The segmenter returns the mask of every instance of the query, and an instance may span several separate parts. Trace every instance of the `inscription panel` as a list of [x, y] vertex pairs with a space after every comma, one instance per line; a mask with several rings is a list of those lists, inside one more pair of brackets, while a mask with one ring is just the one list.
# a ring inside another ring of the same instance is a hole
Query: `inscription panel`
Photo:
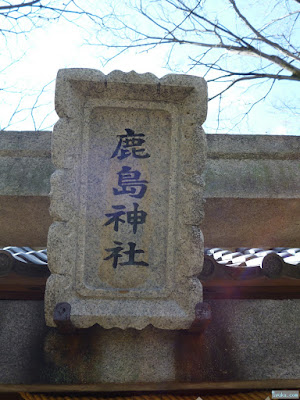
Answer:
[[86, 286], [96, 289], [126, 289], [135, 291], [147, 289], [158, 291], [166, 286], [166, 277], [169, 205], [170, 164], [171, 156], [171, 117], [168, 112], [159, 110], [128, 109], [99, 107], [94, 109], [90, 115], [88, 157], [86, 195], [86, 219], [90, 221], [86, 224], [85, 239], [86, 252], [84, 262], [86, 267], [84, 278]]
[[59, 303], [68, 303], [71, 321], [75, 327], [83, 328], [98, 324], [106, 328], [120, 327], [142, 329], [150, 324], [160, 329], [187, 329], [195, 319], [195, 305], [202, 301], [202, 286], [197, 276], [201, 271], [203, 259], [203, 239], [200, 226], [203, 216], [203, 182], [201, 176], [203, 170], [206, 151], [205, 135], [201, 125], [205, 121], [207, 98], [206, 84], [202, 78], [182, 75], [168, 75], [160, 79], [150, 74], [126, 73], [115, 71], [106, 76], [99, 71], [80, 69], [59, 71], [56, 86], [56, 110], [59, 116], [52, 138], [52, 158], [56, 169], [51, 178], [51, 214], [54, 220], [48, 234], [48, 256], [51, 275], [47, 282], [45, 301], [46, 323], [55, 327], [53, 313]]

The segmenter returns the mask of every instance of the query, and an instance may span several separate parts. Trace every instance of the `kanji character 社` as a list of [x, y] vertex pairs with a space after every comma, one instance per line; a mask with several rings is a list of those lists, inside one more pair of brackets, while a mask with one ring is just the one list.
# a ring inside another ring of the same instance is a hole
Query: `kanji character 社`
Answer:
[[132, 242], [128, 242], [129, 247], [129, 251], [124, 251], [122, 255], [120, 253], [124, 250], [122, 246], [123, 244], [122, 242], [114, 241], [114, 242], [117, 246], [117, 247], [105, 249], [107, 252], [111, 252], [111, 254], [105, 258], [103, 259], [106, 260], [113, 259], [113, 268], [116, 269], [118, 265], [118, 262], [119, 258], [122, 258], [124, 253], [125, 254], [128, 255], [128, 261], [120, 263], [119, 264], [121, 266], [149, 266], [149, 264], [144, 261], [137, 261], [135, 260], [136, 254], [143, 254], [144, 252], [142, 249], [136, 250], [136, 243]]

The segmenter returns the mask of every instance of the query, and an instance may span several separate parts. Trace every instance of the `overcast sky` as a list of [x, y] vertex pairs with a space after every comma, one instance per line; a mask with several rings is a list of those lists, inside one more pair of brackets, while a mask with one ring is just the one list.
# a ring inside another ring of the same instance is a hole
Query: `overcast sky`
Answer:
[[[107, 49], [91, 46], [84, 43], [86, 36], [84, 31], [75, 25], [62, 20], [47, 24], [44, 28], [35, 30], [26, 37], [19, 35], [8, 39], [0, 55], [1, 85], [0, 114], [1, 127], [10, 130], [25, 130], [44, 129], [51, 130], [57, 118], [54, 108], [55, 77], [60, 68], [78, 67], [99, 69], [105, 73], [118, 69], [125, 71], [135, 70], [140, 73], [151, 72], [159, 77], [174, 72], [165, 67], [168, 49], [164, 47], [158, 47], [148, 52], [137, 54], [132, 51], [116, 58], [104, 66], [102, 63]], [[286, 135], [299, 135], [298, 113], [293, 109], [294, 100], [299, 98], [299, 83], [289, 82], [277, 82], [270, 96], [254, 108], [249, 118], [245, 118], [237, 127], [227, 122], [238, 121], [244, 114], [244, 104], [252, 105], [261, 90], [265, 90], [267, 83], [262, 88], [258, 85], [248, 91], [248, 84], [244, 83], [244, 89], [242, 93], [236, 89], [228, 92], [224, 98], [228, 111], [224, 116], [224, 120], [217, 122], [218, 102], [209, 103], [209, 111], [207, 120], [204, 127], [208, 133], [276, 134]], [[176, 53], [178, 69], [185, 69], [184, 63], [190, 50], [183, 46]], [[98, 0], [93, 3], [100, 9], [105, 1]], [[19, 61], [6, 68], [9, 64], [15, 60]]]

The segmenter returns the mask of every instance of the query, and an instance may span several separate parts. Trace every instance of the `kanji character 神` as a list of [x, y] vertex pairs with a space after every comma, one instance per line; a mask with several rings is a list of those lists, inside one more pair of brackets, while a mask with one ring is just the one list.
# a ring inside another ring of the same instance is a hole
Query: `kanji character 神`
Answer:
[[[105, 214], [105, 216], [110, 217], [112, 217], [103, 225], [106, 226], [114, 222], [114, 229], [117, 233], [119, 227], [119, 223], [125, 223], [125, 220], [120, 218], [122, 215], [126, 215], [124, 211], [117, 211], [117, 212]], [[116, 210], [121, 210], [125, 209], [125, 206], [123, 205], [116, 205], [111, 207]]]
[[108, 217], [110, 217], [109, 218], [103, 226], [107, 226], [113, 223], [114, 223], [114, 229], [117, 233], [119, 229], [119, 223], [125, 223], [125, 220], [120, 217], [126, 214], [127, 214], [127, 223], [132, 225], [133, 227], [133, 233], [135, 234], [137, 231], [137, 226], [140, 224], [144, 224], [146, 220], [147, 213], [145, 211], [139, 210], [138, 209], [138, 203], [133, 203], [134, 209], [133, 211], [126, 211], [128, 212], [123, 211], [125, 208], [125, 206], [123, 205], [112, 206], [113, 209], [118, 210], [122, 210], [122, 211], [118, 211], [106, 214], [104, 215]]
[[133, 226], [133, 233], [135, 234], [137, 230], [137, 225], [140, 224], [144, 224], [146, 220], [147, 213], [145, 211], [139, 210], [138, 209], [138, 205], [137, 203], [133, 203], [134, 209], [133, 211], [128, 211], [127, 214], [127, 222]]

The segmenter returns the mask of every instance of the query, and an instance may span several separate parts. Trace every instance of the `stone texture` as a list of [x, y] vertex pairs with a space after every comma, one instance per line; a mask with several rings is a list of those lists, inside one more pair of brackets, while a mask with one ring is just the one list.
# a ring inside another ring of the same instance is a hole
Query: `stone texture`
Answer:
[[189, 341], [185, 341], [181, 349], [184, 353], [192, 355], [182, 363], [182, 380], [196, 382], [200, 379], [204, 381], [229, 381], [252, 380], [283, 379], [298, 379], [300, 375], [300, 366], [298, 361], [300, 357], [300, 350], [299, 341], [300, 327], [299, 312], [300, 300], [213, 300], [208, 302], [211, 306], [212, 312], [212, 321], [203, 337], [199, 337]]
[[[274, 247], [279, 246], [297, 247], [300, 240], [300, 232], [295, 222], [295, 215], [300, 215], [300, 195], [299, 158], [300, 136], [245, 135], [217, 135], [211, 134], [207, 136], [208, 150], [208, 158], [205, 169], [205, 217], [202, 227], [206, 247], [238, 247], [242, 245], [256, 247]], [[48, 229], [51, 222], [49, 208], [50, 174], [55, 170], [51, 162], [50, 132], [1, 132], [0, 137], [0, 164], [7, 171], [8, 159], [13, 159], [9, 163], [15, 165], [9, 176], [9, 183], [6, 175], [1, 174], [4, 183], [0, 185], [0, 246], [16, 245], [46, 247]], [[73, 160], [66, 153], [67, 149], [72, 149], [71, 142], [66, 142], [67, 147], [62, 147], [56, 151], [63, 152], [65, 159]], [[63, 123], [70, 127], [70, 119], [60, 119], [58, 125]], [[73, 123], [72, 130], [79, 129]], [[25, 168], [16, 168], [20, 164]]]
[[49, 177], [54, 169], [51, 163], [51, 159], [50, 142], [51, 136], [50, 132], [0, 132], [0, 168], [1, 172], [0, 187], [0, 196], [48, 196], [50, 190]]
[[267, 248], [285, 246], [297, 247], [300, 239], [300, 232], [295, 221], [295, 216], [300, 214], [300, 137], [284, 136], [208, 135], [208, 160], [205, 171], [206, 191], [205, 220], [203, 226], [206, 247], [226, 247], [231, 248], [244, 246], [263, 247]]
[[33, 301], [16, 301], [0, 300], [0, 355], [0, 383], [10, 384], [14, 383], [23, 384], [31, 384], [37, 381], [43, 361], [43, 340], [47, 330], [43, 315], [43, 302]]
[[206, 187], [205, 198], [285, 198], [283, 199], [299, 197], [300, 189], [300, 165], [299, 161], [300, 157], [299, 151], [300, 143], [300, 137], [263, 136], [223, 135], [208, 135], [208, 155], [209, 161], [206, 165], [205, 173]]
[[49, 266], [53, 274], [47, 282], [46, 297], [46, 318], [49, 325], [54, 326], [53, 311], [57, 303], [68, 302], [71, 306], [71, 320], [76, 327], [88, 327], [97, 323], [106, 328], [144, 328], [150, 324], [161, 329], [181, 329], [189, 327], [194, 319], [194, 306], [202, 300], [202, 286], [195, 276], [201, 271], [203, 239], [200, 227], [203, 217], [203, 184], [202, 175], [206, 152], [205, 136], [201, 126], [206, 116], [206, 84], [202, 78], [180, 75], [168, 75], [160, 79], [151, 74], [126, 73], [115, 71], [106, 76], [95, 70], [71, 69], [59, 71], [56, 86], [56, 110], [60, 118], [54, 129], [52, 145], [53, 162], [57, 169], [51, 177], [51, 214], [55, 221], [48, 238]]
[[9, 246], [13, 245], [24, 246], [28, 245], [41, 247], [46, 245], [47, 233], [51, 218], [48, 211], [49, 207], [50, 176], [54, 170], [51, 160], [51, 147], [50, 149], [51, 136], [51, 132], [29, 132], [25, 131], [19, 132], [9, 131], [11, 132], [0, 132], [0, 247]]
[[59, 383], [69, 384], [74, 383], [130, 383], [137, 382], [141, 383], [152, 382], [160, 383], [174, 381], [176, 376], [176, 366], [175, 362], [176, 350], [176, 331], [161, 330], [149, 326], [140, 331], [131, 328], [124, 330], [116, 328], [107, 330], [98, 326], [94, 326], [80, 331], [76, 334], [69, 336], [59, 334], [56, 329], [51, 329], [46, 336], [44, 349], [46, 368], [43, 380], [50, 382], [58, 379]]
[[205, 240], [205, 247], [235, 248], [240, 247], [261, 247], [265, 248], [280, 247], [284, 246], [289, 247], [298, 247], [300, 240], [300, 230], [295, 220], [295, 216], [300, 214], [300, 198], [279, 199], [261, 198], [258, 199], [248, 198], [220, 197], [222, 198], [212, 198], [206, 199], [205, 208], [205, 221], [202, 228]]
[[189, 382], [212, 382], [249, 381], [249, 388], [253, 380], [262, 380], [299, 379], [300, 371], [299, 363], [300, 353], [299, 341], [300, 313], [300, 300], [218, 300], [208, 301], [212, 309], [212, 322], [203, 335], [193, 335], [178, 331], [169, 331], [148, 327], [141, 331], [133, 329], [123, 330], [115, 328], [107, 330], [98, 326], [80, 330], [73, 334], [67, 335], [60, 334], [55, 328], [47, 328], [44, 319], [43, 302], [31, 301], [0, 301], [0, 385], [15, 384], [48, 384], [52, 385], [71, 384], [132, 383], [156, 383], [155, 389], [160, 391], [165, 383], [178, 382], [178, 387]]

